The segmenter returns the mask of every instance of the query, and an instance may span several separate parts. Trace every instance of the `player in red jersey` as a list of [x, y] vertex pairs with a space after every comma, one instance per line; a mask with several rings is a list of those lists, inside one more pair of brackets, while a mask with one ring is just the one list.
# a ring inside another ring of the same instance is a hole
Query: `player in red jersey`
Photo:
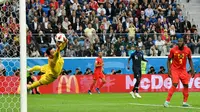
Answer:
[[95, 68], [93, 76], [93, 81], [92, 86], [91, 84], [89, 91], [88, 89], [88, 94], [92, 94], [91, 91], [99, 78], [103, 81], [101, 83], [98, 89], [97, 87], [96, 90], [100, 95], [100, 88], [106, 83], [105, 76], [103, 73], [103, 67], [104, 65], [102, 57], [102, 52], [99, 52], [98, 54], [98, 58], [96, 58], [95, 64]]
[[[186, 69], [187, 58], [188, 59], [191, 69], [191, 74], [193, 78], [195, 74], [194, 71], [194, 69], [192, 60], [191, 55], [191, 51], [188, 47], [184, 46], [184, 43], [182, 38], [181, 38], [179, 39], [178, 40], [178, 46], [176, 46], [170, 50], [170, 54], [169, 54], [167, 63], [168, 67], [168, 74], [169, 76], [172, 80], [172, 86], [169, 90], [167, 98], [164, 104], [164, 107], [168, 107], [169, 105], [170, 100], [173, 94], [176, 90], [176, 88], [180, 79], [184, 87], [182, 93], [183, 91], [183, 106], [188, 108], [189, 104], [187, 104], [188, 96], [189, 96], [188, 87], [189, 79], [190, 79]], [[172, 59], [172, 64], [171, 62]]]

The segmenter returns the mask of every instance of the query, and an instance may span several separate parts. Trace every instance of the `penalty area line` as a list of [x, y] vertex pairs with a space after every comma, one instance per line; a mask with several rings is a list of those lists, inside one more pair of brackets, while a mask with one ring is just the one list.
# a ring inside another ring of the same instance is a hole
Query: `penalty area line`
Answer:
[[[148, 104], [134, 103], [128, 103], [131, 105], [142, 106], [155, 107], [165, 107], [163, 105], [155, 104]], [[178, 106], [174, 106], [170, 105], [170, 106], [166, 108], [178, 108], [189, 109], [193, 109], [200, 110], [200, 108], [196, 107], [186, 107]]]

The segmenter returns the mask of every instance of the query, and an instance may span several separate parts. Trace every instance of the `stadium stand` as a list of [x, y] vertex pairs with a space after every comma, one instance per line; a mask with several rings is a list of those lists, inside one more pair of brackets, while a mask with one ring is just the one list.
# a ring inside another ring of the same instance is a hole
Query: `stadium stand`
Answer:
[[[70, 57], [89, 57], [96, 56], [98, 51], [102, 51], [105, 56], [128, 56], [134, 51], [134, 47], [137, 43], [141, 47], [145, 55], [150, 56], [164, 56], [168, 54], [170, 48], [177, 43], [177, 38], [184, 38], [186, 43], [191, 49], [193, 53], [200, 54], [200, 37], [196, 29], [196, 25], [191, 24], [187, 19], [182, 10], [180, 4], [176, 4], [176, 0], [27, 0], [26, 6], [27, 30], [27, 36], [28, 56], [33, 57], [37, 57], [44, 56], [45, 49], [49, 46], [55, 46], [55, 42], [54, 38], [55, 34], [60, 32], [65, 33], [69, 40], [69, 44], [63, 52], [63, 56]], [[19, 21], [17, 16], [19, 16], [19, 10], [18, 8], [19, 4], [17, 0], [12, 0], [12, 1], [1, 4], [0, 19], [0, 37], [1, 35], [0, 43], [1, 57], [6, 57], [6, 53], [15, 53], [14, 57], [19, 56], [19, 35], [17, 35], [19, 31]], [[14, 35], [9, 35], [10, 31]], [[11, 48], [15, 50], [7, 50]], [[8, 39], [13, 38], [15, 39]]]

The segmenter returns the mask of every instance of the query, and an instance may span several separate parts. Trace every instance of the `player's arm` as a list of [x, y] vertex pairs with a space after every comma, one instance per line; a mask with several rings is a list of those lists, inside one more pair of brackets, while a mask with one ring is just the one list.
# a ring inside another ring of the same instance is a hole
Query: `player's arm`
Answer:
[[104, 65], [105, 64], [101, 63], [97, 60], [95, 62], [95, 67], [100, 67]]
[[142, 61], [148, 62], [148, 60], [144, 59], [143, 53], [142, 55]]
[[58, 43], [57, 46], [56, 52], [59, 52], [65, 48], [68, 42], [68, 39], [66, 38], [65, 38], [63, 43], [62, 41], [59, 45]]
[[191, 50], [190, 53], [188, 55], [188, 59], [191, 69], [191, 71], [192, 79], [195, 75], [194, 68], [191, 54]]
[[172, 50], [171, 48], [170, 53], [168, 57], [167, 63], [168, 75], [170, 78], [171, 76], [171, 60], [172, 60], [174, 56], [173, 49]]
[[57, 48], [55, 54], [54, 53], [54, 58], [53, 62], [56, 62], [58, 60], [60, 53], [60, 51], [64, 49], [66, 47], [68, 40], [66, 39], [65, 38], [64, 42], [63, 42], [59, 44], [57, 44]]

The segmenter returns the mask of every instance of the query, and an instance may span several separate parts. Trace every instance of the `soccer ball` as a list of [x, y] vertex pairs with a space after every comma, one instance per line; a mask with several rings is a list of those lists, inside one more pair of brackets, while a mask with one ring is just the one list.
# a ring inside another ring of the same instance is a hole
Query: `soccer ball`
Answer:
[[59, 34], [56, 34], [55, 38], [56, 42], [63, 42], [67, 39], [66, 38], [65, 34], [61, 33], [57, 33]]

